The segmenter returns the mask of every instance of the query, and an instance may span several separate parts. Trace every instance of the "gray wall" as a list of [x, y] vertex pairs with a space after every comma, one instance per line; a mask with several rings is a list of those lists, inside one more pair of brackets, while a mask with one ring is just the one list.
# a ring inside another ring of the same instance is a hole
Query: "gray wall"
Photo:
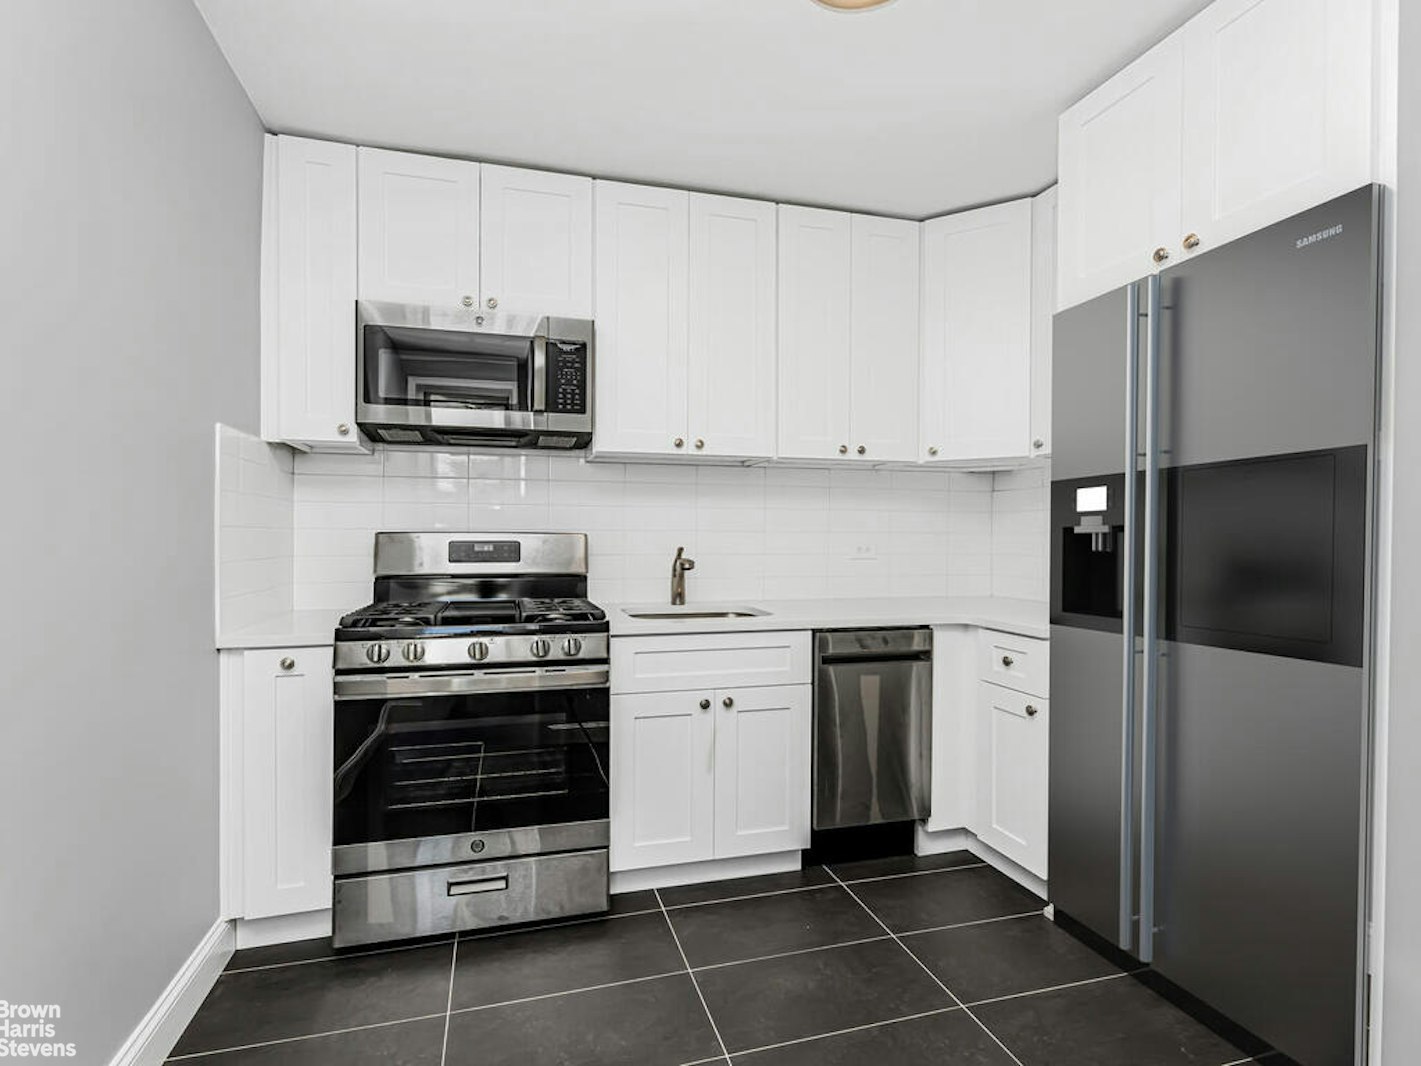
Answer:
[[1392, 596], [1387, 794], [1386, 899], [1383, 959], [1382, 1062], [1399, 1066], [1421, 1061], [1421, 912], [1414, 904], [1415, 887], [1421, 883], [1421, 835], [1416, 826], [1421, 807], [1421, 661], [1421, 596], [1421, 468], [1421, 293], [1421, 202], [1415, 190], [1421, 189], [1421, 6], [1405, 0], [1400, 5], [1397, 210], [1396, 352], [1394, 390], [1394, 440]]
[[261, 124], [189, 0], [9, 0], [0, 37], [0, 295], [4, 407], [0, 544], [0, 646], [6, 659], [0, 706], [0, 1000], [58, 1002], [64, 1013], [58, 1039], [78, 1042], [79, 1063], [107, 1063], [218, 916], [217, 660], [213, 647], [213, 535], [214, 421], [256, 430]]

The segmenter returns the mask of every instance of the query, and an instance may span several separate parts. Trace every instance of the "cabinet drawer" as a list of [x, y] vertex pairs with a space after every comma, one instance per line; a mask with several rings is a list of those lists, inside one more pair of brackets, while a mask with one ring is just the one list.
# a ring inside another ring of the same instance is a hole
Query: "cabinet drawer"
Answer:
[[979, 679], [1043, 698], [1049, 694], [1049, 641], [1019, 636], [988, 630], [980, 630], [978, 641]]
[[611, 692], [616, 693], [657, 692], [691, 689], [810, 684], [812, 671], [810, 633], [805, 631], [728, 634], [694, 634], [669, 636], [613, 638], [611, 653]]

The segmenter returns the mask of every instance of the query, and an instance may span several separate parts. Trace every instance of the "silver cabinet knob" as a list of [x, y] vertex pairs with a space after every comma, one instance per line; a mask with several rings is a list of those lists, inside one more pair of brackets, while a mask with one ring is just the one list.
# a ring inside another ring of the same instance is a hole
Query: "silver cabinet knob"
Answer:
[[425, 656], [425, 648], [423, 644], [416, 642], [409, 642], [404, 645], [402, 649], [402, 656], [407, 662], [416, 663], [422, 661]]
[[296, 664], [294, 659], [290, 657], [284, 657], [279, 661], [280, 668], [284, 671], [290, 671], [294, 669]]
[[838, 449], [839, 454], [843, 455], [848, 453], [848, 446], [845, 444], [841, 444]]
[[1161, 264], [1168, 260], [1170, 256], [1168, 249], [1164, 246], [1160, 246], [1153, 251], [1152, 258], [1156, 264]]
[[1201, 239], [1197, 233], [1190, 233], [1183, 238], [1182, 245], [1184, 249], [1192, 251], [1200, 245]]
[[472, 295], [466, 295], [462, 297], [461, 303], [465, 307], [472, 307], [476, 301]]
[[699, 702], [699, 706], [701, 710], [706, 710], [710, 708], [712, 702], [707, 698], [702, 698]]
[[382, 664], [388, 661], [390, 654], [390, 648], [382, 644], [371, 644], [366, 649], [365, 653], [367, 660], [373, 664]]
[[1032, 443], [1034, 449], [1039, 450], [1044, 448], [1045, 444], [1044, 440], [1040, 438], [1035, 438]]
[[857, 454], [861, 456], [866, 454], [866, 447], [863, 445], [859, 445], [856, 450]]
[[1038, 713], [1038, 708], [1034, 705], [1029, 704], [1025, 706], [1025, 712], [1028, 717], [1035, 717]]
[[551, 646], [549, 641], [543, 638], [537, 638], [530, 642], [529, 649], [534, 658], [543, 658], [547, 656], [551, 650]]
[[483, 661], [487, 659], [490, 653], [490, 648], [487, 642], [483, 641], [473, 641], [468, 645], [467, 652], [470, 658], [476, 661]]
[[683, 437], [676, 437], [673, 441], [673, 445], [677, 448], [682, 448], [685, 442]]
[[939, 448], [936, 446], [931, 446], [927, 449], [928, 455], [934, 457], [939, 454]]
[[694, 443], [694, 447], [698, 450], [703, 449], [705, 445], [705, 441], [701, 438], [697, 438]]
[[562, 651], [565, 656], [575, 656], [579, 654], [583, 645], [581, 639], [576, 637], [569, 637], [562, 642]]
[[1015, 659], [1009, 655], [1003, 655], [1001, 658], [1001, 662], [1003, 666], [1009, 668], [1014, 665]]
[[350, 426], [346, 423], [341, 423], [336, 427], [338, 435], [347, 436], [350, 432]]
[[733, 697], [727, 696], [722, 699], [722, 706], [728, 709], [734, 706]]
[[490, 310], [495, 310], [498, 306], [498, 301], [496, 297], [489, 296], [486, 301], [486, 307]]

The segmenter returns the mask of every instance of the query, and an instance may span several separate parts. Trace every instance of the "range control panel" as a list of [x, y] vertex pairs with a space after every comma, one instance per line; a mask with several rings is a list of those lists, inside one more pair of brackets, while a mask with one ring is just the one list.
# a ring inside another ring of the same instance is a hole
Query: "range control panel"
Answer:
[[549, 339], [547, 346], [547, 412], [555, 414], [584, 414], [588, 411], [587, 347], [585, 343], [560, 341]]

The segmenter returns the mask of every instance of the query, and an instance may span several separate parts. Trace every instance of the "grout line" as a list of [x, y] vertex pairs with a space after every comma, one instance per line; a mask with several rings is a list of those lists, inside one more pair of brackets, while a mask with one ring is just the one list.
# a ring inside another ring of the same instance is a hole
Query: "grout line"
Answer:
[[1017, 1066], [1024, 1066], [1019, 1058], [957, 997], [879, 917], [846, 885], [830, 870], [826, 867], [827, 872], [838, 881], [855, 900], [892, 938], [935, 983], [988, 1035]]
[[448, 996], [446, 1002], [445, 1022], [440, 1062], [440, 1066], [445, 1066], [452, 1010], [452, 1002], [457, 964], [457, 955], [460, 937], [456, 934], [453, 946], [450, 969]]
[[513, 999], [470, 1006], [450, 1011], [462, 1014], [527, 1003], [639, 983], [678, 976], [684, 971], [676, 970], [615, 981], [521, 997]]
[[[848, 880], [839, 879], [831, 871], [831, 876], [835, 876], [841, 885], [863, 884], [896, 879], [953, 873], [967, 870], [984, 868], [990, 864], [983, 862], [976, 862], [959, 865], [926, 870], [917, 870], [894, 874], [879, 875]], [[829, 867], [823, 867], [828, 871]]]
[[215, 1055], [293, 1043], [306, 1040], [380, 1028], [439, 1018], [445, 1015], [435, 1013], [320, 1032], [282, 1038], [229, 1047], [218, 1048], [172, 1056], [164, 1061], [171, 1062], [188, 1060]]
[[755, 899], [829, 889], [837, 887], [831, 882], [756, 893], [751, 893], [714, 899], [700, 900], [686, 903], [665, 905], [668, 911], [680, 910]]
[[1105, 975], [1100, 977], [1065, 983], [1057, 985], [973, 1001], [963, 1006], [974, 1007], [1039, 995], [1062, 990], [1115, 980], [1131, 975], [1123, 971], [1118, 973]]
[[839, 942], [780, 952], [744, 959], [739, 959], [711, 964], [700, 965], [692, 968], [694, 972], [723, 968], [765, 961], [875, 942], [891, 939], [887, 936], [872, 936], [844, 942]]
[[955, 1005], [932, 1010], [836, 1030], [811, 1036], [797, 1038], [776, 1043], [752, 1048], [736, 1053], [737, 1057], [754, 1054], [842, 1035], [948, 1013], [963, 1009]]
[[691, 968], [668, 912], [658, 890], [652, 889], [653, 893], [661, 907], [663, 915], [691, 981], [722, 1052], [725, 1062], [729, 1066], [731, 1059], [727, 1048], [699, 985], [695, 973]]
[[947, 931], [983, 925], [1043, 916], [1042, 910], [1037, 910], [990, 918], [912, 930], [901, 932], [898, 936], [912, 936], [929, 933]]
[[307, 965], [311, 964], [400, 952], [418, 950], [424, 948], [442, 946], [453, 942], [454, 938], [441, 938], [441, 939], [413, 944], [407, 944], [339, 954], [331, 954], [309, 959], [297, 959], [281, 962], [259, 965], [233, 968], [222, 971], [222, 975], [262, 971], [290, 966]]

